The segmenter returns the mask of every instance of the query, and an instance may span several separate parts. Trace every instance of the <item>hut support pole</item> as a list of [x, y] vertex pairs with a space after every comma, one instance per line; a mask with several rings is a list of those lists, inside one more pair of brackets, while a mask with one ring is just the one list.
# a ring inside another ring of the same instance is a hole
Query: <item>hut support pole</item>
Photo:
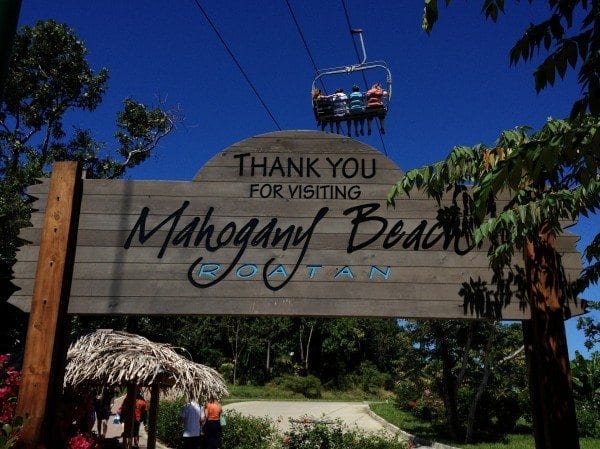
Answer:
[[155, 449], [156, 445], [156, 441], [157, 421], [159, 398], [160, 386], [157, 384], [153, 384], [151, 387], [151, 395], [149, 409], [148, 424], [149, 422], [147, 441], [147, 449]]
[[28, 448], [43, 446], [56, 447], [58, 424], [52, 421], [56, 420], [59, 399], [62, 389], [64, 368], [66, 353], [66, 318], [70, 288], [76, 233], [77, 216], [81, 197], [81, 166], [75, 162], [57, 162], [53, 166], [42, 233], [27, 333], [21, 383], [16, 411], [17, 416], [26, 417], [21, 436], [21, 443]]

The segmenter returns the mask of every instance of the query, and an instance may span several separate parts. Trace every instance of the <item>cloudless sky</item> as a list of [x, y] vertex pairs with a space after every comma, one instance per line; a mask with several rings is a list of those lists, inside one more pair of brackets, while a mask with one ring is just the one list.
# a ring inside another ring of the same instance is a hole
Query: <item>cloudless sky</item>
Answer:
[[[198, 5], [194, 0], [160, 1], [129, 1], [23, 0], [19, 25], [32, 25], [39, 20], [52, 19], [71, 26], [89, 50], [88, 60], [94, 71], [106, 66], [111, 73], [104, 101], [96, 111], [70, 117], [73, 126], [91, 129], [109, 150], [117, 145], [113, 139], [115, 114], [126, 98], [179, 110], [180, 121], [175, 131], [163, 140], [152, 158], [127, 174], [128, 179], [189, 180], [212, 157], [238, 141], [275, 130], [317, 130], [309, 97], [315, 70], [295, 22], [296, 21], [318, 69], [354, 64], [359, 61], [348, 25], [362, 29], [368, 61], [385, 60], [392, 73], [392, 96], [384, 137], [377, 132], [359, 139], [386, 154], [405, 171], [443, 159], [454, 145], [493, 144], [501, 131], [525, 124], [538, 130], [549, 117], [566, 117], [580, 90], [573, 71], [551, 88], [535, 94], [533, 71], [544, 55], [510, 68], [509, 51], [528, 24], [547, 17], [545, 2], [506, 2], [507, 16], [500, 16], [498, 23], [485, 20], [479, 9], [482, 2], [454, 2], [450, 8], [441, 7], [439, 20], [430, 36], [421, 30], [422, 1], [316, 0], [201, 0]], [[573, 230], [582, 236], [579, 248], [591, 241], [600, 224], [598, 217], [580, 221]], [[571, 358], [576, 350], [586, 354], [581, 333], [575, 329], [576, 318], [566, 321]], [[356, 78], [340, 75], [323, 78], [329, 94], [341, 86], [348, 92]], [[368, 84], [385, 81], [384, 71], [372, 70], [364, 72]], [[203, 14], [202, 8], [245, 73], [245, 77]], [[582, 295], [589, 299], [600, 299], [600, 289], [594, 286]], [[252, 89], [257, 91], [266, 109]]]

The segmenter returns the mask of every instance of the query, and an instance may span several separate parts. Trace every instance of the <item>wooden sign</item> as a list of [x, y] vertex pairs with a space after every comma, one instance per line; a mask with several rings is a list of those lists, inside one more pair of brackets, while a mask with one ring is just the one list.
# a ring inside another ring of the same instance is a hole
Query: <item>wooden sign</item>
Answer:
[[[336, 135], [308, 131], [284, 132], [258, 136], [235, 144], [211, 159], [190, 182], [109, 180], [84, 180], [74, 268], [68, 313], [87, 314], [173, 314], [359, 316], [421, 318], [474, 318], [529, 319], [530, 314], [517, 271], [504, 273], [506, 282], [498, 288], [488, 267], [487, 248], [473, 248], [461, 222], [460, 201], [455, 204], [450, 199], [440, 207], [421, 193], [399, 198], [394, 209], [386, 204], [387, 193], [402, 174], [393, 162], [374, 149], [358, 141]], [[39, 198], [32, 219], [33, 227], [24, 229], [21, 236], [32, 243], [20, 249], [15, 270], [16, 283], [20, 288], [9, 301], [27, 312], [30, 306], [48, 183], [30, 187], [29, 194]], [[576, 279], [581, 269], [580, 254], [575, 250], [576, 235], [563, 235], [558, 241], [567, 278]], [[569, 304], [568, 314], [582, 313], [580, 304]]]

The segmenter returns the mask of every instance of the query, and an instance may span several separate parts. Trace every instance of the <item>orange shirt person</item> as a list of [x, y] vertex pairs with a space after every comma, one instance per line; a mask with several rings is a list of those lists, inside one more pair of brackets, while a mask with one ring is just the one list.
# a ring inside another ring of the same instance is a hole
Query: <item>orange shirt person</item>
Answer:
[[206, 445], [206, 449], [217, 449], [221, 447], [222, 433], [222, 427], [220, 421], [222, 411], [222, 407], [215, 399], [211, 399], [205, 406], [205, 420], [204, 429]]
[[381, 134], [385, 134], [385, 129], [384, 125], [386, 112], [383, 101], [383, 97], [388, 96], [388, 92], [384, 90], [379, 83], [375, 83], [366, 93], [367, 103], [366, 110], [367, 108], [367, 119], [368, 135], [372, 133], [371, 127], [371, 123], [374, 116], [380, 119], [380, 128]]

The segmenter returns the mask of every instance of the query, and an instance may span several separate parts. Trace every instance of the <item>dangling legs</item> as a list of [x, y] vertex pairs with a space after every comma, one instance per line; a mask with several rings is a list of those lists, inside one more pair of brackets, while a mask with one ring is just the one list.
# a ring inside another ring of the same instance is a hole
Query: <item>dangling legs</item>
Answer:
[[350, 137], [351, 137], [351, 120], [349, 116], [348, 116], [346, 120], [347, 128], [347, 136]]
[[380, 126], [380, 130], [381, 134], [385, 134], [385, 115], [380, 115], [379, 118]]
[[367, 125], [368, 131], [367, 129], [367, 134], [370, 135], [372, 134], [372, 117], [368, 117], [367, 120]]

